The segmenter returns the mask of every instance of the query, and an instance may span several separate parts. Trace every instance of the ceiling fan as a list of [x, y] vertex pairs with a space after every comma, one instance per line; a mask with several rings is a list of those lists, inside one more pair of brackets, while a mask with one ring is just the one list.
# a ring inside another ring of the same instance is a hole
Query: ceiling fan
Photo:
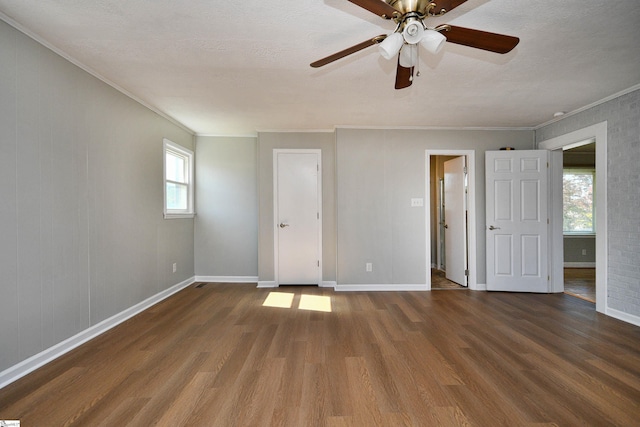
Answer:
[[414, 69], [418, 62], [418, 48], [419, 44], [432, 53], [437, 53], [442, 47], [445, 41], [502, 54], [509, 52], [519, 43], [519, 38], [505, 35], [445, 24], [430, 28], [425, 25], [424, 20], [429, 17], [441, 16], [468, 0], [347, 0], [385, 19], [392, 20], [397, 24], [396, 29], [389, 35], [380, 35], [309, 64], [315, 68], [323, 66], [373, 45], [379, 45], [380, 53], [386, 60], [398, 55], [398, 62], [396, 76], [395, 88], [400, 89], [408, 87], [412, 84]]

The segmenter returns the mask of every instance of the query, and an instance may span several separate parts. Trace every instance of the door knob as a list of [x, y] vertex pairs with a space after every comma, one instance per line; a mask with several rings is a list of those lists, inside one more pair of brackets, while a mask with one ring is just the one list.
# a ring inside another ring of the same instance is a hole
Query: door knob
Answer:
[[280, 228], [284, 228], [289, 226], [289, 224], [281, 223], [279, 225]]
[[447, 229], [448, 229], [448, 224], [444, 224], [444, 228]]
[[489, 225], [489, 230], [495, 230], [500, 229], [500, 227], [496, 227], [492, 225], [490, 227]]

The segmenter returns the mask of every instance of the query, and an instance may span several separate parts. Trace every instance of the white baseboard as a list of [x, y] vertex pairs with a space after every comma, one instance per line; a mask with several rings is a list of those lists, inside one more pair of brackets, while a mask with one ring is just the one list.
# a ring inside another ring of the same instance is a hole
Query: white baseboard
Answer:
[[471, 290], [482, 291], [487, 291], [487, 285], [482, 283], [476, 283], [474, 287], [470, 287]]
[[622, 321], [632, 324], [636, 326], [640, 326], [640, 317], [633, 315], [614, 309], [607, 307], [605, 314]]
[[258, 281], [258, 283], [257, 287], [260, 288], [274, 288], [278, 287], [275, 281]]
[[0, 389], [83, 344], [163, 300], [194, 283], [196, 278], [192, 277], [165, 290], [109, 318], [104, 320], [57, 344], [1, 372], [0, 373]]
[[196, 282], [224, 283], [258, 283], [258, 276], [196, 276], [195, 279]]
[[[258, 283], [258, 288], [277, 288], [278, 286], [276, 282], [274, 281], [257, 281]], [[335, 281], [324, 281], [318, 286], [321, 287], [334, 288], [334, 290], [337, 286]]]
[[338, 284], [334, 287], [336, 291], [405, 291], [428, 291], [426, 284]]
[[594, 262], [564, 262], [563, 266], [565, 267], [563, 268], [596, 268], [596, 263]]

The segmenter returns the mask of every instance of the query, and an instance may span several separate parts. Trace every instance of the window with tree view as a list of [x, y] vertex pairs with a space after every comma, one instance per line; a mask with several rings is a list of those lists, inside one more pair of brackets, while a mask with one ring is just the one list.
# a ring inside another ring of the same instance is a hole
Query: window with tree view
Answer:
[[595, 169], [563, 169], [563, 230], [565, 234], [595, 234], [595, 200], [594, 196], [595, 180]]

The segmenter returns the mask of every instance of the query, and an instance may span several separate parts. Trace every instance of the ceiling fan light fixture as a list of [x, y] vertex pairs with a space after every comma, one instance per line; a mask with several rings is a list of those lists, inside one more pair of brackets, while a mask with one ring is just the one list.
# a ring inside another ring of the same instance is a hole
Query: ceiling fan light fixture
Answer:
[[438, 31], [432, 30], [426, 30], [420, 42], [424, 48], [433, 54], [437, 54], [441, 50], [444, 45], [446, 38], [443, 34]]
[[405, 44], [400, 51], [399, 62], [402, 67], [408, 68], [415, 67], [418, 61], [418, 46], [415, 44]]
[[411, 19], [406, 21], [404, 28], [402, 32], [404, 39], [408, 44], [415, 44], [420, 42], [423, 37], [425, 30], [423, 23], [419, 20], [415, 19]]
[[388, 60], [392, 58], [397, 55], [401, 48], [404, 42], [402, 34], [395, 32], [388, 36], [378, 45], [380, 53], [382, 57]]

